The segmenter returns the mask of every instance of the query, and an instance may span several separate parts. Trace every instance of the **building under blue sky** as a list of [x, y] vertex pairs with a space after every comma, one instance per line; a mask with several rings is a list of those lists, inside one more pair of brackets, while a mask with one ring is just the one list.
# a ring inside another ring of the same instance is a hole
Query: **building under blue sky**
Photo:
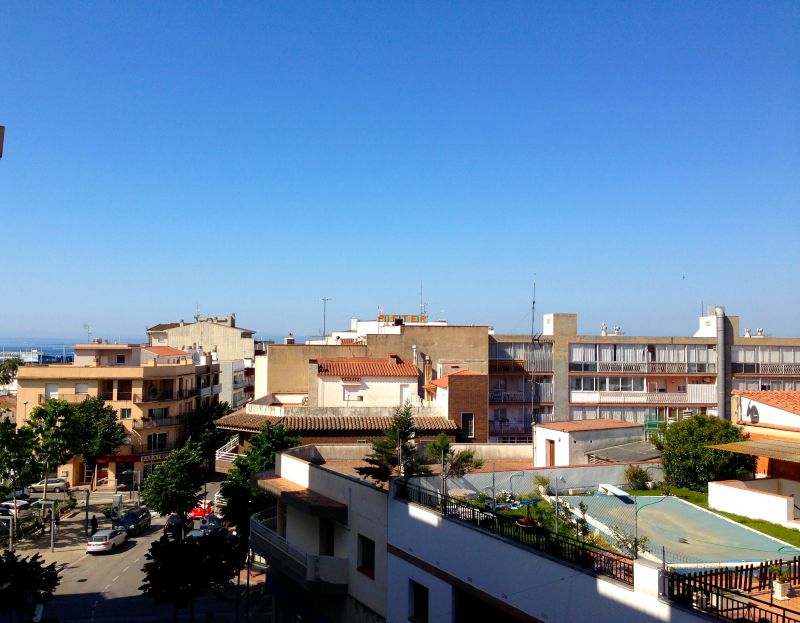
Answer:
[[265, 333], [316, 334], [323, 323], [320, 297], [328, 296], [328, 327], [343, 327], [351, 316], [374, 317], [379, 305], [388, 313], [417, 313], [421, 280], [430, 315], [463, 324], [490, 324], [507, 333], [529, 331], [532, 282], [537, 281], [537, 312], [578, 312], [583, 332], [595, 332], [603, 320], [633, 333], [691, 334], [704, 304], [722, 304], [743, 323], [779, 335], [798, 335], [800, 248], [800, 4], [795, 2], [547, 3], [202, 3], [131, 4], [7, 3], [0, 7], [0, 121], [7, 129], [0, 175], [0, 212], [5, 250], [0, 335], [74, 336], [87, 321], [98, 335], [139, 335], [146, 325], [204, 314], [236, 313], [242, 324]]

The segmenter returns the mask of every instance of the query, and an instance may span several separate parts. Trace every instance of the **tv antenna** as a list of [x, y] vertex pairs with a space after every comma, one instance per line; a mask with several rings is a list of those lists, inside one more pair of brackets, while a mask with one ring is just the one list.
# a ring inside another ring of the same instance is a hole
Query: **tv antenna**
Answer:
[[327, 303], [332, 299], [328, 297], [321, 297], [321, 301], [323, 304], [323, 323], [322, 334], [323, 340], [326, 336], [326, 313]]
[[84, 323], [83, 325], [83, 329], [86, 330], [87, 334], [87, 343], [91, 343], [91, 336], [92, 334], [91, 327], [88, 323]]
[[535, 332], [535, 320], [536, 286], [536, 274], [534, 274], [533, 289], [532, 305], [531, 310], [531, 340], [532, 344], [541, 345], [540, 339], [541, 335]]

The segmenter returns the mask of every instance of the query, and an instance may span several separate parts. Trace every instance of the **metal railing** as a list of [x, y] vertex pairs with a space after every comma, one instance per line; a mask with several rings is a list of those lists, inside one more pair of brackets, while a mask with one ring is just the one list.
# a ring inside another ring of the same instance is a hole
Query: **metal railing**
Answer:
[[148, 417], [133, 421], [133, 428], [136, 430], [140, 430], [145, 428], [149, 428], [167, 426], [175, 426], [184, 425], [191, 414], [180, 414], [176, 416], [156, 417]]
[[397, 480], [396, 484], [396, 497], [435, 510], [446, 517], [466, 522], [560, 559], [576, 564], [592, 574], [607, 576], [629, 585], [633, 585], [633, 561], [629, 556], [594, 546], [580, 540], [544, 529], [520, 526], [514, 518], [485, 511], [449, 497], [443, 497], [437, 493]]
[[232, 461], [238, 457], [238, 453], [233, 451], [238, 446], [239, 442], [238, 434], [231, 437], [225, 445], [216, 450], [215, 457], [217, 460]]
[[530, 435], [531, 433], [531, 425], [527, 425], [523, 422], [515, 421], [506, 421], [506, 422], [495, 420], [489, 420], [489, 433], [493, 434], [512, 433], [522, 433]]
[[800, 374], [800, 363], [743, 363], [733, 362], [732, 367], [733, 373], [746, 374], [788, 374], [795, 375]]
[[132, 398], [134, 402], [161, 402], [186, 399], [196, 396], [197, 392], [196, 388], [190, 388], [177, 391], [171, 390], [167, 390], [147, 391], [142, 394], [134, 394]]
[[800, 613], [784, 606], [749, 595], [735, 593], [700, 579], [690, 577], [673, 572], [666, 576], [664, 597], [671, 601], [691, 609], [701, 611], [713, 616], [716, 620], [731, 621], [749, 621], [761, 623], [800, 623]]
[[573, 372], [598, 372], [647, 374], [674, 374], [697, 373], [716, 373], [716, 363], [659, 362], [631, 362], [609, 361], [601, 361], [599, 362], [570, 362], [569, 370]]
[[530, 387], [526, 387], [524, 391], [512, 391], [496, 389], [490, 390], [489, 395], [489, 401], [502, 403], [507, 402], [525, 403], [538, 402], [552, 402], [553, 398], [553, 385], [550, 383], [537, 383], [532, 393]]

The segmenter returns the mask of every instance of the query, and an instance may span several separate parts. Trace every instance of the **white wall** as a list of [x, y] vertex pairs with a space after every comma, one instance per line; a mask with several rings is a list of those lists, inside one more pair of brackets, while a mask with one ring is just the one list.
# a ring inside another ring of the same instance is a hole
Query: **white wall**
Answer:
[[[443, 519], [438, 513], [397, 500], [389, 496], [389, 544], [444, 573], [467, 582], [474, 588], [547, 623], [570, 623], [574, 621], [591, 621], [595, 623], [641, 623], [655, 621], [678, 623], [703, 620], [690, 613], [672, 608], [658, 599], [657, 570], [645, 560], [635, 568], [636, 590], [592, 576], [573, 567], [561, 564], [511, 542], [457, 521]], [[409, 577], [430, 588], [430, 622], [450, 623], [452, 595], [446, 581], [391, 553], [389, 560], [389, 589], [387, 623], [398, 623], [408, 620], [408, 585]]]
[[569, 434], [564, 432], [537, 426], [535, 430], [535, 466], [547, 466], [547, 441], [551, 440], [555, 442], [555, 465], [560, 466], [571, 465], [570, 455], [569, 438]]
[[265, 355], [260, 355], [255, 357], [255, 376], [254, 399], [258, 399], [267, 395], [268, 363], [268, 357]]
[[[318, 377], [318, 406], [323, 407], [397, 407], [403, 403], [401, 386], [407, 386], [407, 399], [413, 401], [417, 398], [417, 379], [412, 377], [405, 378], [391, 377], [364, 377], [359, 384], [352, 384], [342, 383], [342, 379], [335, 377]], [[356, 401], [344, 401], [344, 387], [355, 389], [362, 400]]]
[[[782, 487], [780, 481], [785, 479], [761, 479], [757, 480], [709, 482], [708, 504], [710, 508], [756, 519], [761, 519], [793, 528], [800, 529], [800, 525], [790, 523], [794, 517], [795, 493], [800, 493], [797, 482], [792, 486], [788, 484]], [[778, 493], [782, 488], [786, 493]]]
[[761, 424], [796, 427], [800, 427], [800, 416], [784, 410], [771, 406], [767, 405], [755, 400], [741, 396], [741, 419], [746, 423], [756, 422]]

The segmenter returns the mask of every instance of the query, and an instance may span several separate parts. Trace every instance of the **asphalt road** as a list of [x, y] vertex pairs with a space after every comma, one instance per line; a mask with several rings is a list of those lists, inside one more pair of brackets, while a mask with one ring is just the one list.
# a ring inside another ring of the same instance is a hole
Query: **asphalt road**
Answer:
[[[174, 614], [171, 606], [156, 606], [153, 600], [142, 595], [139, 588], [144, 579], [143, 568], [150, 544], [161, 536], [165, 519], [153, 514], [151, 528], [140, 536], [130, 538], [123, 547], [112, 553], [93, 555], [86, 554], [61, 570], [61, 582], [52, 600], [45, 605], [44, 616], [56, 618], [62, 623], [127, 623], [172, 622]], [[195, 622], [212, 621], [216, 623], [231, 623], [235, 621], [236, 589], [232, 588], [221, 592], [212, 592], [197, 601], [195, 608]], [[252, 593], [252, 613], [258, 617], [249, 620], [266, 621], [270, 619], [264, 614], [268, 605], [258, 598], [255, 586]], [[178, 611], [178, 621], [188, 621], [190, 617], [186, 609]], [[245, 621], [241, 612], [239, 621]]]

